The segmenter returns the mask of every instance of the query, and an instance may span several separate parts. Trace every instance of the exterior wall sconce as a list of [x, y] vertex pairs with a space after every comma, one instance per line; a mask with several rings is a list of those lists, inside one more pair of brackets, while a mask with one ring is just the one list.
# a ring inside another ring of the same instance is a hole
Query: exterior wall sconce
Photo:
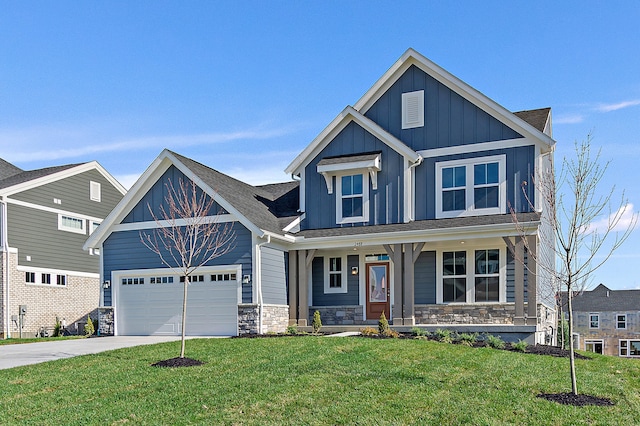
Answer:
[[242, 284], [247, 284], [251, 283], [251, 275], [243, 275], [242, 282]]
[[351, 270], [351, 275], [358, 275], [359, 271], [359, 268], [357, 267], [352, 267]]
[[103, 289], [107, 289], [110, 288], [111, 284], [109, 280], [105, 280], [102, 285]]

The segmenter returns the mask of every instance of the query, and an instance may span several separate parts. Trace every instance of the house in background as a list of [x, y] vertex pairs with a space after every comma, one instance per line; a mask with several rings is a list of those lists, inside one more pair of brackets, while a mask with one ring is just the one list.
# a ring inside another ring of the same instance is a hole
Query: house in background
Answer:
[[76, 324], [85, 324], [89, 314], [96, 319], [100, 295], [99, 266], [101, 262], [99, 250], [83, 251], [83, 243], [121, 199], [126, 191], [98, 162], [65, 165], [25, 171], [0, 158], [0, 267], [2, 308], [0, 318], [1, 332], [4, 337], [17, 337], [20, 333], [19, 325], [22, 321], [22, 333], [32, 336], [43, 327], [50, 330], [54, 327], [56, 320], [64, 321], [71, 332], [76, 331]]
[[[163, 182], [186, 177], [217, 201], [224, 220], [234, 221], [237, 239], [235, 250], [202, 269], [202, 283], [193, 283], [195, 310], [186, 334], [232, 334], [283, 330], [287, 324], [308, 325], [315, 310], [320, 311], [324, 325], [346, 328], [376, 323], [383, 312], [396, 328], [448, 328], [469, 332], [490, 332], [508, 340], [527, 339], [530, 343], [551, 342], [555, 326], [555, 301], [546, 287], [554, 264], [536, 264], [535, 259], [552, 259], [540, 235], [548, 231], [541, 217], [549, 212], [532, 181], [538, 171], [550, 171], [555, 143], [551, 136], [551, 114], [548, 108], [512, 113], [410, 48], [355, 105], [346, 107], [285, 169], [297, 181], [262, 187], [252, 187], [168, 150], [163, 152], [84, 247], [100, 249], [104, 255], [103, 280], [112, 284], [104, 293], [105, 311], [114, 308], [116, 334], [178, 334], [181, 328], [173, 306], [176, 292], [169, 288], [178, 281], [139, 241], [139, 230], [156, 227], [145, 209], [161, 206]], [[512, 208], [527, 233], [524, 238], [513, 223]], [[539, 256], [528, 256], [524, 246], [536, 251]], [[225, 312], [224, 318], [213, 318], [213, 312]]]
[[[596, 288], [590, 291], [584, 291], [574, 296], [572, 301], [574, 325], [573, 330], [574, 334], [573, 338], [574, 348], [589, 351], [601, 354], [625, 357], [640, 357], [640, 290], [612, 290], [600, 283]], [[562, 305], [561, 309], [566, 319], [567, 313], [566, 292], [562, 292], [561, 297]]]

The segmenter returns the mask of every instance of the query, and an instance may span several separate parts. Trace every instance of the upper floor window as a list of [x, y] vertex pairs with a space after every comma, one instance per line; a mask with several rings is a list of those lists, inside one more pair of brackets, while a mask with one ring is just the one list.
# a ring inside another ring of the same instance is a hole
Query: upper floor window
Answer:
[[324, 262], [325, 265], [324, 293], [346, 293], [347, 291], [345, 267], [346, 268], [346, 257], [325, 257]]
[[616, 315], [616, 328], [619, 329], [626, 329], [627, 327], [627, 315], [625, 314], [620, 314]]
[[424, 127], [424, 90], [405, 93], [402, 93], [402, 129], [407, 129], [419, 127]]
[[341, 221], [357, 219], [364, 220], [364, 188], [363, 184], [364, 178], [362, 174], [353, 175], [341, 176], [338, 186], [340, 197], [340, 204], [338, 212], [338, 217]]
[[58, 214], [58, 229], [61, 230], [83, 234], [86, 234], [85, 227], [85, 220], [80, 218], [75, 217], [61, 214]]
[[596, 314], [593, 313], [589, 314], [589, 328], [594, 329], [600, 328], [599, 327], [599, 314]]
[[90, 200], [98, 202], [102, 201], [101, 200], [101, 184], [97, 182], [91, 181], [90, 184]]
[[504, 213], [506, 209], [506, 160], [504, 155], [442, 162], [436, 164], [436, 216], [440, 218]]

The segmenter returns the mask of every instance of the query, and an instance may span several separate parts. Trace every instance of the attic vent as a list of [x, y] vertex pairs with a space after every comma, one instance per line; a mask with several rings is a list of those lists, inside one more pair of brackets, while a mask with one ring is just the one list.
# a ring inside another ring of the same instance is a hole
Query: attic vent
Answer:
[[402, 129], [406, 129], [420, 127], [424, 127], [424, 90], [405, 93], [402, 94]]

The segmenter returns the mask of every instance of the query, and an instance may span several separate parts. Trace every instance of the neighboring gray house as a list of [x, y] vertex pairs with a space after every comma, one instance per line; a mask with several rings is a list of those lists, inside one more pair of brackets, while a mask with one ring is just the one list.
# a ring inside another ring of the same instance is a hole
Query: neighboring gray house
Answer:
[[[112, 285], [104, 292], [105, 312], [115, 310], [115, 334], [179, 334], [178, 290], [172, 289], [177, 279], [139, 241], [139, 230], [155, 227], [145, 208], [160, 206], [163, 181], [184, 177], [193, 180], [225, 210], [224, 218], [234, 223], [239, 242], [233, 252], [207, 266], [193, 296], [193, 319], [187, 322], [187, 334], [235, 334], [284, 330], [287, 324], [309, 325], [315, 309], [320, 311], [324, 325], [355, 328], [376, 323], [383, 312], [395, 327], [443, 328], [499, 334], [508, 340], [526, 339], [531, 343], [550, 342], [555, 326], [555, 301], [544, 298], [543, 284], [549, 281], [548, 271], [553, 265], [536, 265], [531, 255], [526, 268], [518, 259], [526, 259], [525, 246], [509, 212], [513, 207], [527, 233], [528, 246], [544, 255], [551, 250], [538, 235], [548, 231], [540, 217], [549, 211], [536, 193], [533, 178], [538, 170], [550, 169], [555, 143], [551, 136], [551, 112], [548, 108], [512, 113], [410, 48], [353, 107], [347, 106], [285, 169], [297, 182], [260, 187], [250, 186], [167, 150], [162, 153], [84, 247], [101, 249], [104, 255], [103, 279]], [[220, 297], [213, 295], [214, 289], [224, 292]]]
[[42, 327], [53, 329], [56, 319], [65, 322], [68, 329], [75, 331], [77, 323], [85, 323], [89, 314], [95, 318], [100, 296], [99, 266], [100, 260], [99, 250], [83, 251], [83, 243], [121, 199], [126, 191], [97, 161], [24, 171], [0, 158], [0, 269], [1, 287], [0, 332], [4, 338], [19, 336], [19, 307], [23, 306], [25, 311], [22, 333], [32, 336]]
[[[600, 283], [596, 288], [590, 291], [584, 291], [574, 296], [572, 303], [574, 323], [574, 344], [577, 349], [608, 355], [627, 357], [640, 357], [640, 290], [612, 290]], [[562, 312], [567, 316], [566, 291], [561, 294], [562, 306]]]

